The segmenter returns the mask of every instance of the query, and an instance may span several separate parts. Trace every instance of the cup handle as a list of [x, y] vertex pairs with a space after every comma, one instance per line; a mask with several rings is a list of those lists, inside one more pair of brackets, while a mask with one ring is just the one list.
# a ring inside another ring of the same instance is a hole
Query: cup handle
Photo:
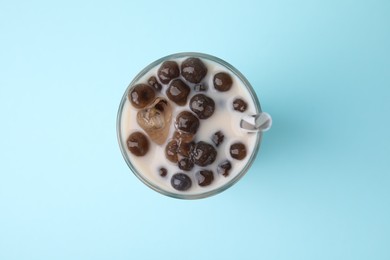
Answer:
[[271, 116], [267, 113], [265, 112], [261, 112], [261, 113], [253, 115], [247, 115], [242, 118], [240, 122], [240, 127], [244, 130], [248, 132], [263, 132], [267, 131], [271, 128], [272, 124], [272, 120]]

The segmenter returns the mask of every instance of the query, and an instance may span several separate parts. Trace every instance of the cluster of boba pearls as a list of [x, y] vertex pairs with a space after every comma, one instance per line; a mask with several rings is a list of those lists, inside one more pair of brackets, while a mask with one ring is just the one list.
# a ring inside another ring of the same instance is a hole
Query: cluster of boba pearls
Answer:
[[[231, 159], [227, 158], [218, 163], [216, 169], [208, 168], [217, 159], [218, 147], [224, 140], [224, 133], [220, 131], [210, 134], [210, 140], [197, 140], [196, 134], [201, 123], [214, 115], [215, 105], [215, 100], [201, 92], [207, 92], [208, 86], [201, 82], [207, 74], [207, 68], [199, 58], [190, 57], [183, 61], [180, 67], [176, 61], [166, 61], [162, 63], [157, 72], [157, 76], [152, 76], [144, 83], [134, 85], [129, 91], [128, 98], [133, 107], [139, 110], [144, 109], [151, 104], [156, 104], [156, 97], [163, 94], [176, 106], [184, 107], [187, 103], [189, 94], [193, 91], [197, 93], [189, 100], [189, 109], [179, 113], [174, 120], [175, 132], [165, 145], [165, 155], [167, 160], [177, 165], [178, 171], [172, 174], [170, 181], [172, 187], [179, 191], [186, 191], [193, 185], [189, 175], [194, 173], [199, 187], [206, 187], [214, 182], [214, 172], [227, 178], [232, 167], [231, 160], [243, 160], [247, 154], [246, 146], [240, 142], [233, 143], [229, 150]], [[126, 143], [129, 150], [134, 156], [144, 156], [150, 150], [150, 137], [139, 131], [130, 134]], [[225, 72], [219, 72], [213, 76], [213, 87], [220, 92], [229, 91], [233, 84], [232, 76]], [[231, 105], [234, 110], [243, 113], [247, 108], [247, 103], [243, 100], [238, 98], [233, 100]], [[167, 168], [161, 167], [157, 172], [163, 179], [168, 176]], [[161, 105], [157, 101], [156, 110], [163, 112], [166, 102]], [[195, 165], [203, 167], [195, 173], [191, 171]]]

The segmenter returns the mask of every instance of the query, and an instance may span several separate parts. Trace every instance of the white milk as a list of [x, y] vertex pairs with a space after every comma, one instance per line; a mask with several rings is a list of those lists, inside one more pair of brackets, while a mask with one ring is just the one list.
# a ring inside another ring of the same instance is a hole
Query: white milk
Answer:
[[[133, 107], [127, 99], [124, 105], [121, 121], [121, 138], [128, 157], [136, 170], [146, 179], [151, 183], [171, 193], [194, 195], [199, 194], [220, 188], [222, 186], [238, 175], [248, 162], [256, 144], [256, 134], [246, 132], [240, 128], [240, 120], [245, 115], [249, 115], [256, 114], [255, 104], [250, 94], [245, 85], [233, 72], [221, 65], [213, 61], [207, 59], [201, 58], [208, 70], [206, 77], [202, 80], [208, 87], [207, 92], [196, 92], [192, 89], [195, 84], [191, 84], [182, 79], [191, 87], [191, 91], [188, 97], [186, 106], [178, 106], [170, 100], [170, 102], [173, 108], [171, 128], [166, 142], [161, 146], [156, 144], [149, 139], [150, 143], [149, 150], [145, 156], [139, 157], [135, 156], [129, 152], [126, 145], [126, 141], [129, 135], [136, 131], [141, 131], [147, 136], [146, 132], [137, 124], [136, 117], [138, 110]], [[200, 120], [200, 126], [194, 140], [195, 142], [202, 141], [212, 144], [211, 136], [219, 130], [225, 135], [224, 140], [217, 148], [217, 157], [213, 164], [203, 167], [195, 165], [192, 170], [187, 172], [179, 169], [177, 165], [166, 159], [165, 154], [165, 146], [175, 131], [174, 122], [177, 114], [184, 110], [191, 111], [188, 105], [192, 96], [200, 93], [205, 94], [210, 97], [215, 101], [215, 110], [213, 115], [209, 118], [204, 120]], [[233, 84], [230, 90], [226, 92], [220, 92], [214, 89], [213, 80], [214, 75], [219, 72], [226, 72], [232, 76]], [[186, 174], [192, 179], [192, 184], [191, 188], [185, 191], [178, 191], [171, 186], [171, 175], [181, 172]], [[213, 171], [214, 175], [214, 181], [208, 186], [202, 187], [198, 185], [195, 174], [200, 169], [208, 169]], [[247, 147], [247, 156], [242, 160], [237, 160], [232, 158], [229, 151], [230, 145], [235, 142], [242, 142]], [[217, 165], [228, 158], [232, 165], [229, 176], [225, 177], [217, 173]], [[248, 105], [247, 110], [243, 113], [233, 110], [232, 105], [233, 100], [238, 97], [246, 101]], [[143, 83], [147, 83], [147, 79], [154, 75], [157, 79], [157, 71], [160, 65], [160, 63], [143, 76], [139, 81], [133, 84]], [[162, 88], [161, 92], [156, 92], [156, 97], [161, 96], [165, 98], [169, 101], [165, 94], [167, 86], [162, 84]], [[168, 172], [167, 176], [161, 177], [158, 171], [160, 167], [166, 168]], [[180, 66], [182, 61], [189, 57], [174, 59]]]

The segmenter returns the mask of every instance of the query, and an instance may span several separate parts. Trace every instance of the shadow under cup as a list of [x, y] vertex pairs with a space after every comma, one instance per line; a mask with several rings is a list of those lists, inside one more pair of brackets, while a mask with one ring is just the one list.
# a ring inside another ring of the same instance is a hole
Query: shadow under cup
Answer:
[[[271, 126], [271, 117], [266, 113], [262, 112], [260, 104], [254, 90], [246, 78], [236, 69], [228, 63], [216, 57], [207, 54], [190, 52], [169, 55], [155, 61], [142, 70], [131, 82], [124, 93], [119, 106], [117, 117], [117, 136], [121, 152], [127, 164], [133, 173], [146, 185], [152, 189], [160, 193], [174, 198], [185, 199], [196, 199], [205, 198], [219, 193], [229, 188], [245, 175], [254, 161], [258, 152], [262, 136], [262, 132], [268, 130]], [[179, 59], [189, 57], [195, 57], [200, 59], [217, 63], [236, 76], [246, 88], [253, 102], [255, 110], [254, 114], [243, 114], [240, 124], [241, 129], [251, 135], [256, 135], [254, 147], [247, 162], [237, 174], [228, 180], [223, 185], [194, 194], [187, 194], [181, 191], [172, 191], [168, 190], [162, 186], [152, 182], [134, 166], [129, 157], [130, 154], [127, 151], [126, 141], [122, 136], [122, 116], [125, 104], [127, 100], [127, 94], [130, 89], [153, 68], [165, 61]]]

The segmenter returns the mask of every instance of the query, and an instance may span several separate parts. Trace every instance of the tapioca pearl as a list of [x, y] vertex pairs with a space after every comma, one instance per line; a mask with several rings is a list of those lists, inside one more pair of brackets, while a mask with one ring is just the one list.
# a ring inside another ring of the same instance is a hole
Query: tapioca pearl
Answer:
[[155, 97], [155, 93], [154, 89], [150, 86], [145, 84], [137, 84], [130, 89], [128, 94], [128, 98], [130, 102], [135, 108], [140, 109], [145, 107], [153, 101]]
[[178, 152], [181, 156], [186, 157], [190, 157], [190, 155], [195, 146], [195, 144], [192, 140], [192, 142], [185, 142], [181, 141], [178, 148]]
[[214, 88], [219, 91], [224, 92], [230, 90], [231, 87], [233, 82], [231, 77], [228, 73], [222, 72], [221, 72], [214, 75], [213, 82]]
[[222, 162], [218, 164], [217, 169], [217, 173], [224, 176], [225, 177], [229, 176], [231, 168], [232, 168], [232, 166], [229, 160], [226, 160], [222, 161]]
[[230, 153], [231, 157], [238, 160], [242, 160], [246, 157], [247, 153], [247, 151], [246, 147], [243, 143], [239, 142], [235, 143], [233, 143], [230, 147]]
[[177, 141], [180, 142], [188, 143], [192, 141], [193, 141], [193, 140], [195, 136], [194, 134], [188, 133], [181, 131], [175, 131], [173, 135], [173, 139], [179, 140]]
[[177, 141], [173, 139], [168, 142], [165, 148], [165, 155], [167, 159], [171, 162], [176, 163], [178, 162], [178, 145]]
[[182, 173], [175, 173], [171, 178], [171, 184], [173, 188], [179, 191], [185, 191], [189, 189], [192, 185], [192, 182], [190, 178], [186, 174]]
[[177, 116], [175, 120], [175, 125], [176, 129], [182, 132], [191, 134], [195, 134], [198, 130], [200, 123], [198, 118], [192, 113], [188, 111], [181, 111]]
[[195, 174], [199, 186], [204, 187], [209, 185], [213, 182], [214, 178], [213, 172], [209, 170], [201, 170], [197, 172], [196, 175]]
[[196, 144], [193, 150], [192, 150], [190, 158], [193, 160], [196, 165], [201, 166], [206, 166], [212, 164], [215, 160], [217, 155], [217, 151], [216, 150], [212, 145], [203, 141], [201, 141], [197, 143]]
[[224, 133], [223, 135], [222, 131], [218, 131], [214, 133], [211, 138], [212, 142], [218, 147], [224, 140]]
[[149, 142], [147, 138], [143, 133], [139, 132], [133, 132], [128, 138], [126, 142], [128, 148], [130, 152], [136, 156], [144, 156], [149, 150]]
[[162, 167], [160, 168], [159, 168], [158, 172], [161, 177], [166, 177], [168, 172], [166, 168]]
[[180, 73], [179, 67], [177, 63], [173, 61], [166, 61], [162, 63], [157, 73], [158, 77], [163, 84], [167, 84], [173, 79], [179, 77]]
[[248, 106], [246, 102], [242, 99], [240, 98], [238, 98], [233, 101], [233, 109], [239, 112], [243, 112], [246, 111], [246, 110]]
[[181, 158], [183, 159], [179, 160], [178, 165], [179, 168], [184, 171], [190, 171], [194, 166], [194, 164], [190, 158]]
[[161, 91], [162, 87], [161, 84], [160, 84], [155, 76], [151, 76], [148, 80], [148, 84], [154, 88], [155, 90], [160, 91]]
[[166, 94], [169, 99], [175, 103], [180, 106], [184, 106], [187, 102], [187, 98], [190, 92], [190, 87], [184, 83], [181, 79], [174, 79], [176, 80], [172, 80], [167, 90], [166, 89]]
[[182, 62], [181, 67], [181, 73], [184, 78], [188, 81], [192, 83], [200, 83], [207, 73], [207, 68], [202, 61], [198, 58], [188, 58]]
[[213, 99], [203, 94], [197, 94], [191, 98], [189, 103], [190, 107], [191, 110], [197, 115], [199, 119], [207, 119], [213, 115], [215, 108], [215, 103]]

